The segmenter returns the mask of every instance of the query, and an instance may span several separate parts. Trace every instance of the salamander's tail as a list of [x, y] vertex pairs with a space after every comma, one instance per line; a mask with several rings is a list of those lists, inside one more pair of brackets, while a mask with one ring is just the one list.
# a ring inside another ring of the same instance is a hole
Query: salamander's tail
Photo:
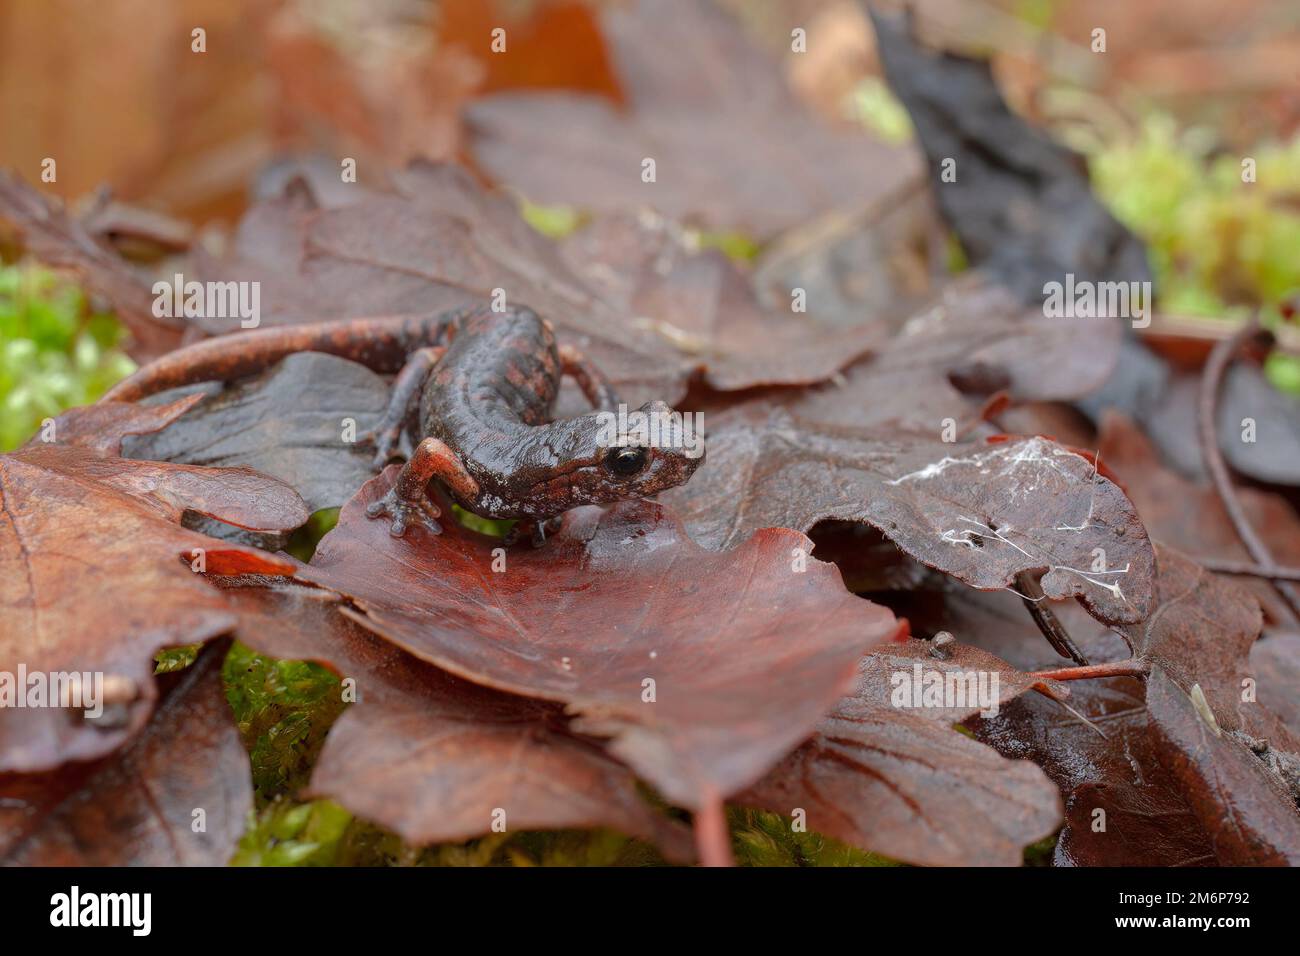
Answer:
[[399, 371], [411, 351], [424, 346], [444, 344], [451, 329], [470, 311], [463, 309], [418, 315], [367, 318], [267, 328], [206, 339], [167, 354], [134, 373], [107, 392], [99, 401], [135, 401], [163, 390], [206, 381], [227, 381], [261, 372], [288, 355], [306, 351], [323, 352], [356, 361], [379, 373]]

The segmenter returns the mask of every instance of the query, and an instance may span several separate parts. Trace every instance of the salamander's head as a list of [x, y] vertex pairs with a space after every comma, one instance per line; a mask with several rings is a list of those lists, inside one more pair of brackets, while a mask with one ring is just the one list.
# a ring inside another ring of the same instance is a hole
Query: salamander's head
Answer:
[[582, 463], [573, 475], [575, 490], [587, 503], [604, 503], [648, 496], [685, 483], [704, 459], [704, 439], [696, 414], [676, 412], [663, 402], [655, 400], [632, 412], [621, 406], [617, 412], [593, 412], [579, 419], [582, 448], [573, 456]]

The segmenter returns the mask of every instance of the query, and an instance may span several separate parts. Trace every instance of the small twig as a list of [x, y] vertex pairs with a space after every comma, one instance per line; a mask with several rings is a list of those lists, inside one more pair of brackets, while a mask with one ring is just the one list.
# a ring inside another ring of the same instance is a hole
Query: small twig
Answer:
[[[1238, 498], [1218, 444], [1216, 407], [1226, 369], [1243, 346], [1262, 332], [1257, 315], [1229, 337], [1215, 344], [1208, 359], [1203, 373], [1198, 404], [1198, 424], [1201, 452], [1212, 481], [1238, 536], [1256, 563], [1273, 567], [1274, 560], [1270, 550], [1251, 526]], [[1275, 579], [1270, 583], [1290, 610], [1295, 621], [1300, 622], [1300, 591], [1289, 581]]]
[[1059, 681], [1067, 681], [1122, 676], [1144, 677], [1150, 673], [1149, 663], [1139, 659], [1128, 659], [1120, 661], [1102, 663], [1078, 667], [1043, 671], [1031, 672], [1030, 676]]
[[1300, 581], [1300, 567], [1293, 567], [1256, 564], [1251, 562], [1197, 558], [1197, 562], [1206, 569], [1216, 573], [1239, 576], [1246, 576], [1279, 581]]
[[1022, 601], [1041, 632], [1056, 652], [1082, 666], [1088, 666], [1089, 662], [1074, 642], [1064, 627], [1047, 604], [1044, 593], [1036, 577], [1029, 572], [1021, 572], [1016, 579]]

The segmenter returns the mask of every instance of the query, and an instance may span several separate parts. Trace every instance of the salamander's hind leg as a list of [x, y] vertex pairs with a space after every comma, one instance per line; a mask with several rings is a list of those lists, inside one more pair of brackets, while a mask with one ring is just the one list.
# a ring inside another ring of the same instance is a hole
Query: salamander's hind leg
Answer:
[[572, 345], [565, 344], [557, 347], [563, 373], [573, 378], [594, 408], [598, 410], [615, 411], [620, 402], [617, 393], [606, 377], [582, 352]]
[[446, 346], [432, 346], [419, 349], [413, 352], [394, 380], [389, 404], [374, 429], [362, 437], [362, 442], [375, 446], [375, 455], [371, 466], [377, 471], [382, 470], [399, 446], [404, 426], [410, 418], [421, 389], [431, 371], [446, 351]]
[[431, 437], [423, 440], [407, 463], [403, 466], [393, 487], [380, 499], [367, 506], [367, 515], [372, 518], [386, 515], [393, 518], [389, 533], [397, 537], [403, 536], [409, 524], [416, 522], [433, 534], [440, 534], [442, 529], [437, 519], [442, 511], [427, 497], [426, 488], [431, 479], [438, 478], [463, 500], [472, 500], [478, 494], [478, 486], [449, 447], [440, 440]]

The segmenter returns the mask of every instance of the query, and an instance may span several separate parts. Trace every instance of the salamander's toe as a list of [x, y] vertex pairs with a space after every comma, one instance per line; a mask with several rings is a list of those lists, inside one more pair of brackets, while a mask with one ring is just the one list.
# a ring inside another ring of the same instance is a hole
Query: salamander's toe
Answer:
[[396, 490], [392, 489], [382, 498], [367, 506], [366, 513], [371, 519], [387, 515], [393, 518], [389, 531], [393, 537], [403, 537], [410, 523], [416, 523], [432, 534], [441, 534], [442, 530], [441, 524], [437, 520], [441, 513], [440, 509], [432, 502], [423, 497], [417, 502], [408, 501], [397, 495]]

